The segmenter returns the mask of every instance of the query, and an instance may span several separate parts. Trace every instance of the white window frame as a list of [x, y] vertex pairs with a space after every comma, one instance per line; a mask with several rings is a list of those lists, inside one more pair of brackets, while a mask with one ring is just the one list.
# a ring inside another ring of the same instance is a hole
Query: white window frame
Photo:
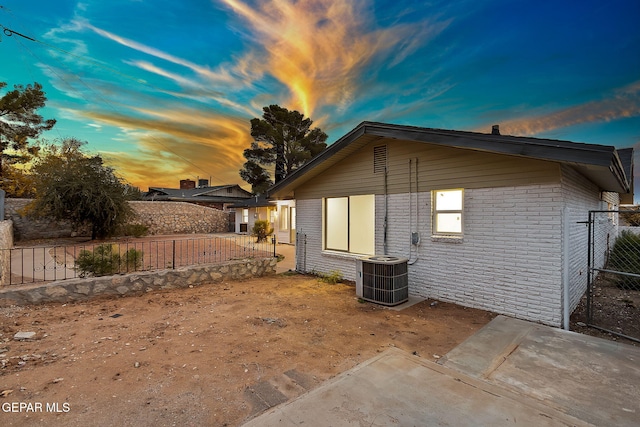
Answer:
[[[328, 251], [352, 254], [375, 255], [375, 195], [361, 195], [323, 198], [323, 250]], [[329, 210], [333, 208], [338, 209], [339, 218], [331, 219]], [[329, 226], [338, 228], [339, 232], [331, 236]], [[371, 213], [368, 212], [368, 207], [371, 207]], [[336, 202], [331, 206], [332, 201]], [[365, 235], [363, 240], [363, 232]]]
[[[464, 189], [460, 188], [456, 188], [452, 189], [447, 189], [433, 190], [432, 195], [432, 234], [435, 236], [462, 236], [464, 229]], [[440, 229], [439, 221], [440, 215], [459, 215], [460, 230], [458, 231], [447, 229]], [[449, 207], [438, 207], [438, 196], [445, 196], [448, 194], [458, 193], [459, 191], [460, 195], [459, 206]]]

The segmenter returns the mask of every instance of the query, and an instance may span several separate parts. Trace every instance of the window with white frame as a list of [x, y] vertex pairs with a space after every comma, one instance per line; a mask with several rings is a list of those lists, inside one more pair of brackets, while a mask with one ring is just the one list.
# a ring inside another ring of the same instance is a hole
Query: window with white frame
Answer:
[[244, 223], [248, 223], [249, 219], [249, 209], [244, 208], [242, 211], [242, 222]]
[[324, 249], [361, 254], [375, 254], [375, 195], [360, 195], [355, 196], [328, 198], [324, 199], [323, 225], [324, 237]]
[[433, 234], [438, 235], [461, 235], [463, 228], [463, 200], [464, 198], [463, 189], [452, 189], [448, 190], [439, 190], [433, 191]]

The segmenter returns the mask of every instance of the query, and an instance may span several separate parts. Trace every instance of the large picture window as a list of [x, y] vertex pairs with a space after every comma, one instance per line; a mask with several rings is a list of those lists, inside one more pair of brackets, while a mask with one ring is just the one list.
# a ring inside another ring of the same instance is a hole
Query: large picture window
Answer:
[[433, 234], [458, 235], [462, 234], [463, 228], [463, 189], [452, 189], [450, 190], [438, 190], [433, 192]]
[[355, 196], [328, 198], [324, 199], [324, 249], [361, 254], [375, 254], [375, 195], [359, 195]]

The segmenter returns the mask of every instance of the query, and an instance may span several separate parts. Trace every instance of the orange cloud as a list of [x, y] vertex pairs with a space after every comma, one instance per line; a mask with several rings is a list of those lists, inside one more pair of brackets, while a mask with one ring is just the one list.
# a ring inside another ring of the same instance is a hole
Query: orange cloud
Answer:
[[361, 0], [346, 1], [338, 0], [301, 0], [294, 2], [282, 0], [262, 0], [253, 8], [238, 0], [221, 0], [249, 24], [253, 39], [262, 49], [253, 51], [238, 61], [239, 69], [261, 74], [271, 74], [289, 89], [291, 96], [287, 106], [311, 116], [318, 105], [335, 105], [340, 109], [346, 108], [352, 101], [358, 88], [364, 71], [375, 64], [376, 59], [384, 58], [392, 65], [398, 62], [442, 29], [442, 25], [427, 27], [425, 23], [411, 24], [400, 24], [384, 29], [377, 28], [368, 4]]
[[177, 187], [180, 178], [189, 177], [212, 178], [212, 184], [224, 184], [240, 182], [238, 172], [245, 160], [242, 153], [250, 144], [249, 126], [247, 120], [217, 115], [208, 115], [195, 110], [178, 111], [148, 110], [138, 109], [139, 117], [117, 113], [93, 112], [89, 111], [82, 114], [87, 118], [121, 128], [127, 140], [137, 140], [134, 151], [120, 152], [102, 151], [101, 155], [111, 164], [117, 165], [117, 169], [127, 181], [144, 189], [149, 186]]
[[[606, 122], [640, 115], [640, 80], [620, 89], [610, 98], [578, 105], [536, 117], [527, 117], [500, 123], [501, 133], [510, 135], [529, 136], [560, 128], [568, 127], [585, 123]], [[480, 132], [487, 131], [485, 126]]]

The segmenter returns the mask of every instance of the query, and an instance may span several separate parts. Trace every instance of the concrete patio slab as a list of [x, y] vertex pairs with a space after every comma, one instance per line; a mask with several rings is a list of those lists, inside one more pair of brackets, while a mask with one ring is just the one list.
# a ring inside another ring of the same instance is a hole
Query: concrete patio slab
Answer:
[[438, 362], [448, 367], [514, 392], [534, 398], [549, 406], [594, 425], [609, 426], [640, 426], [640, 348], [628, 345], [502, 316], [498, 316], [482, 329], [450, 352]]
[[319, 387], [294, 400], [282, 404], [249, 421], [245, 426], [347, 426], [351, 425], [384, 426], [390, 425], [411, 426], [511, 426], [515, 424], [527, 426], [637, 426], [640, 418], [640, 349], [617, 343], [505, 317], [499, 316], [447, 355], [437, 364], [396, 349], [391, 349], [326, 382]]
[[559, 411], [477, 379], [468, 377], [453, 370], [396, 349], [389, 349], [380, 355], [342, 374], [299, 398], [274, 408], [248, 422], [245, 426], [358, 426], [387, 426], [391, 425], [406, 426], [513, 426], [515, 422], [520, 425], [543, 426], [583, 426], [588, 425]]

